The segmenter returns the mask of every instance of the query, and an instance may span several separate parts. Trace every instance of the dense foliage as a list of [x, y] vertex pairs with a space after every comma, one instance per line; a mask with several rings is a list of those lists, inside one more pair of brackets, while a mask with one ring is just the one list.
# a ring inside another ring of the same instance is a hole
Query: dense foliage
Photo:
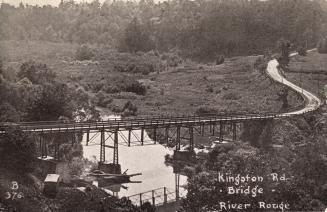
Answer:
[[41, 7], [25, 5], [16, 8], [8, 4], [3, 3], [0, 10], [0, 38], [5, 39], [28, 40], [41, 40], [59, 42], [71, 42], [83, 44], [90, 43], [110, 46], [133, 52], [154, 49], [165, 51], [177, 48], [181, 50], [182, 55], [199, 59], [215, 59], [216, 55], [222, 54], [226, 56], [244, 54], [263, 53], [267, 48], [274, 49], [277, 41], [282, 37], [298, 45], [309, 46], [314, 46], [317, 42], [326, 32], [326, 20], [327, 2], [320, 0], [309, 1], [305, 0], [269, 0], [265, 1], [255, 0], [246, 1], [240, 0], [219, 1], [215, 0], [203, 1], [199, 0], [193, 1], [183, 1], [175, 0], [156, 3], [152, 0], [130, 1], [118, 0], [114, 1], [108, 0], [101, 4], [96, 0], [91, 3], [82, 3], [78, 4], [73, 1], [63, 0], [58, 7], [46, 6]]
[[82, 91], [70, 88], [65, 84], [58, 81], [55, 73], [44, 64], [33, 61], [24, 62], [20, 67], [20, 69], [13, 80], [5, 78], [4, 76], [0, 74], [0, 96], [1, 100], [0, 107], [0, 111], [7, 111], [0, 114], [0, 121], [28, 121], [57, 120], [61, 117], [65, 117], [71, 120], [84, 119], [93, 119], [98, 117], [92, 105], [89, 104], [88, 99], [88, 95]]
[[33, 171], [34, 167], [34, 162], [36, 158], [36, 150], [34, 141], [32, 136], [19, 130], [13, 128], [8, 130], [7, 132], [9, 136], [0, 136], [0, 159], [1, 161], [0, 168], [4, 168], [22, 174]]
[[[327, 144], [322, 135], [312, 136], [314, 132], [309, 130], [309, 134], [305, 135], [304, 131], [300, 131], [301, 136], [305, 136], [305, 145], [293, 145], [299, 140], [294, 136], [288, 137], [287, 133], [293, 132], [294, 128], [302, 126], [306, 122], [302, 119], [292, 120], [293, 129], [288, 128], [285, 132], [280, 128], [283, 123], [276, 124], [276, 129], [280, 131], [280, 138], [284, 143], [283, 148], [277, 149], [272, 149], [256, 148], [244, 143], [223, 144], [216, 146], [214, 150], [208, 156], [204, 163], [198, 165], [199, 167], [187, 172], [190, 176], [188, 184], [188, 192], [187, 197], [183, 203], [183, 207], [185, 211], [213, 211], [220, 210], [220, 202], [240, 203], [241, 204], [248, 203], [252, 204], [252, 208], [242, 209], [245, 211], [265, 211], [258, 208], [258, 202], [263, 201], [267, 203], [289, 203], [291, 211], [320, 211], [326, 208], [327, 177], [324, 173], [327, 167], [327, 162], [325, 154], [327, 148]], [[265, 180], [255, 182], [249, 181], [236, 185], [233, 183], [223, 182], [219, 180], [219, 173], [224, 174], [228, 173], [232, 176], [246, 176], [247, 174], [251, 177], [256, 176], [262, 176]], [[264, 193], [253, 196], [253, 193], [247, 194], [234, 194], [226, 195], [229, 186], [233, 186], [237, 188], [246, 188], [247, 186], [263, 188]], [[277, 181], [268, 180], [272, 173], [276, 173], [280, 176], [284, 175], [289, 179], [285, 181], [281, 180]], [[287, 120], [284, 124], [285, 128], [289, 125]], [[271, 124], [265, 128], [274, 128]], [[239, 211], [231, 209], [227, 211]], [[273, 136], [278, 134], [274, 131]]]

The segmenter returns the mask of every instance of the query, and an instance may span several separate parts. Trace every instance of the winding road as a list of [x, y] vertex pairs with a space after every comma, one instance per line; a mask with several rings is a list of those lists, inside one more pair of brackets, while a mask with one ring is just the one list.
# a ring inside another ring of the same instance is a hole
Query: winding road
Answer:
[[[272, 60], [268, 62], [267, 70], [267, 74], [273, 79], [278, 82], [287, 86], [297, 92], [301, 94], [305, 101], [306, 102], [305, 107], [299, 110], [294, 111], [281, 114], [279, 115], [282, 116], [288, 116], [301, 114], [316, 110], [317, 109], [322, 105], [322, 101], [316, 96], [308, 91], [294, 84], [283, 77], [278, 69], [279, 64], [276, 59]], [[290, 54], [290, 57], [293, 57], [297, 55], [297, 53], [294, 53]], [[315, 51], [315, 49], [314, 49], [307, 51], [310, 52]]]

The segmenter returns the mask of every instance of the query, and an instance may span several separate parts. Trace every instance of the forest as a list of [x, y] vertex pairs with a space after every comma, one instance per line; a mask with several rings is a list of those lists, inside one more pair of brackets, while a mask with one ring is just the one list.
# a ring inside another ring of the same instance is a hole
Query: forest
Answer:
[[255, 0], [213, 0], [201, 1], [175, 0], [156, 3], [152, 0], [131, 1], [113, 0], [108, 0], [101, 4], [96, 0], [91, 3], [76, 3], [72, 0], [62, 0], [58, 7], [46, 6], [33, 6], [21, 4], [17, 8], [3, 2], [0, 11], [0, 39], [49, 41], [54, 42], [68, 42], [82, 44], [90, 44], [115, 48], [121, 51], [135, 52], [140, 51], [146, 52], [150, 50], [167, 51], [174, 51], [185, 57], [203, 61], [211, 60], [219, 55], [231, 56], [240, 55], [259, 54], [275, 50], [277, 40], [284, 38], [290, 41], [297, 47], [301, 46], [308, 47], [315, 46], [318, 40], [326, 35], [327, 11], [327, 2], [323, 0], [269, 0], [265, 1]]

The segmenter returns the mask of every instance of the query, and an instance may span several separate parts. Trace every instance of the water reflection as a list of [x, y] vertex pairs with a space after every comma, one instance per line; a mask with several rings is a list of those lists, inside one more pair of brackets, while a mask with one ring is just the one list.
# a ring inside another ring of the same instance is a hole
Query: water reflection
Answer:
[[[162, 187], [166, 187], [171, 189], [175, 189], [175, 175], [171, 166], [164, 165], [165, 160], [164, 156], [167, 154], [172, 154], [173, 150], [167, 148], [159, 144], [155, 145], [147, 145], [143, 146], [137, 145], [137, 140], [132, 140], [134, 146], [128, 147], [122, 144], [126, 144], [122, 136], [120, 134], [119, 139], [119, 161], [123, 172], [128, 168], [128, 174], [132, 174], [141, 172], [142, 176], [136, 176], [131, 178], [132, 181], [142, 181], [142, 183], [132, 183], [124, 184], [125, 189], [118, 186], [112, 186], [112, 191], [118, 192], [118, 197], [128, 196]], [[100, 136], [98, 136], [94, 133], [90, 133], [90, 137], [94, 137], [93, 141], [86, 147], [86, 133], [83, 137], [83, 147], [84, 157], [92, 160], [96, 159], [99, 160], [100, 150]], [[113, 154], [113, 150], [107, 147], [105, 157], [108, 163], [112, 163]], [[186, 176], [180, 176], [179, 185], [185, 185], [187, 181]], [[113, 140], [109, 137], [105, 145], [113, 145]], [[149, 137], [145, 135], [146, 144], [153, 144]], [[122, 131], [121, 134], [128, 136], [128, 131]], [[140, 130], [135, 130], [134, 133], [140, 136]]]

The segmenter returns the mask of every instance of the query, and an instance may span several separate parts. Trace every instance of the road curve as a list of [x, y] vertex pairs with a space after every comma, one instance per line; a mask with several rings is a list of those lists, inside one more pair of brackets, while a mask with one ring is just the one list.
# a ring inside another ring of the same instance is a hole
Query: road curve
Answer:
[[[280, 114], [280, 116], [288, 116], [301, 114], [316, 110], [317, 109], [321, 106], [322, 102], [318, 97], [306, 90], [298, 86], [287, 80], [283, 77], [278, 69], [278, 64], [279, 66], [278, 60], [274, 59], [268, 62], [267, 70], [267, 73], [271, 78], [280, 83], [285, 85], [302, 95], [302, 96], [305, 100], [305, 107], [299, 110], [294, 111]], [[294, 57], [298, 53], [294, 53], [289, 56]], [[309, 51], [313, 51], [315, 50], [311, 50]]]

